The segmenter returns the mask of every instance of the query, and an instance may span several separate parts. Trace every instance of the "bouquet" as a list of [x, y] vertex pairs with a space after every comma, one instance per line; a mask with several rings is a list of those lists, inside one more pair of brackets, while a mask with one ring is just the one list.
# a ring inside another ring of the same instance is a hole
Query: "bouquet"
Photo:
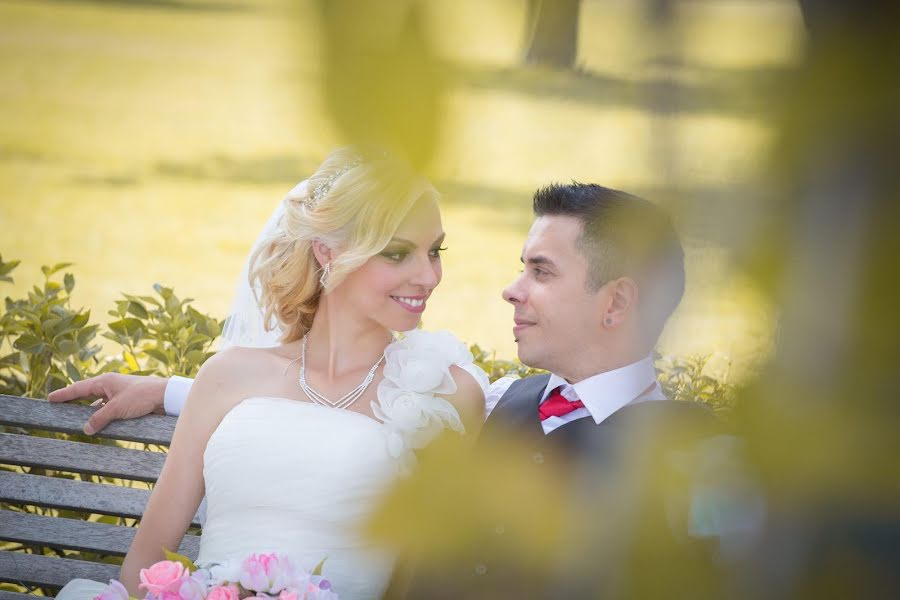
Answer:
[[[323, 561], [310, 572], [297, 568], [285, 557], [274, 554], [252, 554], [243, 560], [237, 559], [207, 568], [198, 568], [189, 558], [165, 550], [167, 559], [140, 571], [140, 589], [146, 592], [145, 600], [241, 600], [245, 598], [258, 598], [274, 600], [338, 600], [338, 595], [332, 591], [330, 582], [321, 576]], [[109, 585], [93, 600], [134, 600], [119, 580], [111, 580]]]

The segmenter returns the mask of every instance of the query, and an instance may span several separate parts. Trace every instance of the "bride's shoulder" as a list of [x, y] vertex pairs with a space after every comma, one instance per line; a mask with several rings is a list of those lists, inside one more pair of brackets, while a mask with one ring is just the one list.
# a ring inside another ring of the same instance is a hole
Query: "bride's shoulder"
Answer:
[[[435, 368], [448, 370], [456, 382], [469, 387], [472, 382], [484, 392], [489, 386], [487, 375], [475, 363], [474, 357], [468, 347], [449, 331], [428, 331], [417, 329], [405, 333], [387, 347], [385, 353], [386, 363], [393, 366], [392, 370], [400, 381], [420, 377], [419, 369], [428, 364]], [[436, 390], [439, 394], [444, 390]]]
[[275, 348], [255, 348], [234, 346], [220, 351], [211, 356], [200, 368], [196, 376], [193, 388], [197, 386], [201, 390], [215, 390], [219, 394], [240, 393], [242, 386], [249, 381], [257, 381], [268, 374], [280, 360], [279, 355], [274, 352]]
[[473, 357], [467, 346], [452, 333], [448, 331], [428, 331], [419, 328], [399, 334], [398, 338], [388, 345], [385, 352], [386, 359], [393, 354], [406, 353], [414, 353], [418, 355], [431, 355], [436, 361], [447, 362], [451, 364], [465, 364], [473, 362]]

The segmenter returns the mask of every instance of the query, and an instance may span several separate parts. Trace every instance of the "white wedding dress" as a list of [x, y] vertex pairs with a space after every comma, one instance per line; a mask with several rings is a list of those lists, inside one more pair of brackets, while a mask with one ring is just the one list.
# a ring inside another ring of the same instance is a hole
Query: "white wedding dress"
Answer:
[[[466, 369], [486, 391], [488, 377], [475, 365], [467, 348], [448, 332], [432, 333], [414, 330], [385, 350], [385, 379], [379, 384], [373, 408], [377, 420], [359, 413], [279, 397], [252, 397], [244, 400], [226, 414], [208, 442], [203, 458], [207, 508], [197, 565], [206, 566], [261, 552], [280, 552], [308, 570], [325, 558], [323, 573], [342, 600], [372, 599], [381, 597], [391, 576], [394, 558], [390, 553], [371, 544], [360, 531], [382, 495], [395, 479], [415, 464], [414, 452], [447, 428], [463, 433], [463, 426], [453, 405], [436, 395], [453, 393], [457, 388], [449, 372], [452, 364]], [[63, 600], [93, 598], [105, 585], [86, 580], [73, 580], [57, 596]]]

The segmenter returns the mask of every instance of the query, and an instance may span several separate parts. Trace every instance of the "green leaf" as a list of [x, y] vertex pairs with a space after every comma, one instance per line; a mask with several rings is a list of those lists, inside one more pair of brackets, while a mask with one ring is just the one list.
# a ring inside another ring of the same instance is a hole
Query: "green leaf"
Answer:
[[72, 319], [72, 326], [77, 329], [78, 329], [86, 325], [90, 318], [90, 309], [88, 311], [81, 313], [75, 315]]
[[166, 300], [165, 308], [167, 313], [174, 317], [175, 316], [180, 314], [181, 310], [181, 305], [177, 298], [174, 295], [170, 295]]
[[197, 566], [191, 561], [191, 559], [185, 556], [169, 550], [165, 548], [162, 549], [167, 560], [180, 563], [190, 572], [192, 573], [197, 570]]
[[127, 311], [132, 314], [139, 318], [143, 319], [147, 319], [149, 316], [147, 311], [143, 304], [137, 301], [132, 300], [128, 303], [127, 307]]
[[46, 283], [44, 289], [43, 293], [48, 299], [53, 300], [57, 299], [59, 293], [62, 289], [62, 285], [55, 282], [51, 281]]
[[72, 382], [78, 382], [81, 378], [80, 372], [78, 370], [70, 360], [67, 360], [65, 364], [66, 372]]
[[79, 352], [81, 348], [75, 341], [71, 340], [63, 340], [59, 342], [58, 341], [57, 346], [60, 352], [64, 356], [69, 356], [75, 354]]
[[125, 362], [132, 371], [137, 371], [141, 369], [134, 355], [127, 351], [122, 354]]
[[213, 318], [209, 318], [207, 322], [207, 328], [209, 337], [214, 340], [221, 334], [223, 321], [220, 321]]
[[46, 277], [50, 277], [57, 272], [67, 267], [72, 266], [73, 263], [58, 263], [52, 267], [46, 266], [42, 266], [41, 270]]
[[[20, 264], [20, 260], [15, 260], [8, 262], [2, 262], [2, 256], [0, 256], [0, 276], [6, 276], [16, 268]], [[12, 281], [12, 277], [7, 280]]]
[[138, 318], [124, 318], [117, 321], [108, 323], [108, 326], [112, 331], [121, 335], [134, 336], [137, 332], [143, 328], [143, 324]]
[[149, 348], [144, 351], [147, 355], [152, 357], [166, 365], [170, 364], [170, 358], [167, 353], [160, 349], [156, 348]]
[[95, 336], [99, 326], [95, 324], [84, 328], [79, 331], [77, 335], [77, 341], [79, 345], [83, 347], [87, 345]]
[[315, 567], [312, 572], [311, 575], [316, 576], [321, 576], [323, 570], [324, 564], [327, 559], [327, 557], [321, 560]]
[[42, 329], [48, 337], [52, 337], [56, 334], [60, 324], [62, 323], [63, 319], [56, 317], [52, 317], [43, 321], [41, 324]]
[[67, 386], [69, 382], [62, 374], [55, 372], [50, 374], [47, 383], [46, 388], [46, 392], [48, 393]]
[[151, 304], [158, 307], [162, 307], [160, 303], [157, 299], [152, 296], [145, 295], [141, 295], [136, 297], [138, 299], [148, 304]]
[[200, 350], [191, 350], [186, 354], [186, 358], [190, 366], [200, 366], [205, 361], [206, 357], [206, 353]]
[[38, 354], [44, 351], [46, 346], [44, 342], [35, 336], [28, 334], [23, 334], [17, 338], [13, 345], [14, 348], [23, 352], [31, 354]]
[[168, 300], [173, 294], [172, 288], [168, 288], [157, 283], [153, 285], [153, 288], [164, 300]]
[[75, 281], [74, 277], [71, 273], [67, 273], [64, 277], [64, 286], [67, 294], [71, 294], [72, 291], [75, 285]]
[[79, 359], [82, 361], [86, 361], [98, 354], [103, 348], [99, 345], [95, 345], [87, 348], [83, 348], [79, 353]]
[[17, 365], [19, 361], [19, 352], [14, 352], [1, 358], [0, 359], [0, 367], [4, 367], [13, 366]]

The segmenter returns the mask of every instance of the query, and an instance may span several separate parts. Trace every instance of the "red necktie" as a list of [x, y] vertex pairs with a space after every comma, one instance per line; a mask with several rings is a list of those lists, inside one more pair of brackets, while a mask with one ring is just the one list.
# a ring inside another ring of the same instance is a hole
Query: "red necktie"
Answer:
[[541, 422], [551, 416], [561, 417], [575, 410], [585, 406], [581, 400], [570, 401], [561, 394], [562, 386], [554, 389], [545, 401], [539, 405], [539, 411]]

